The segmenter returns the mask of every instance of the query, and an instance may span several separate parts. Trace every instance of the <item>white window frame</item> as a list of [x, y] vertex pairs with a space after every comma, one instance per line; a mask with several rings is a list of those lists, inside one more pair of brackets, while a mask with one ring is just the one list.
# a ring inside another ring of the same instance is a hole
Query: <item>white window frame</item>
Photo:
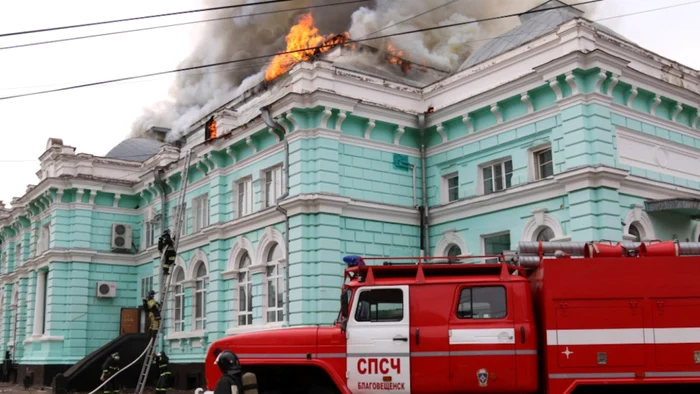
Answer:
[[[7, 252], [5, 249], [0, 256], [0, 273], [4, 273], [8, 272], [7, 261]], [[1, 304], [0, 307], [2, 307]]]
[[[507, 185], [506, 180], [505, 164], [510, 161], [511, 165], [512, 172], [509, 174], [514, 174], [514, 168], [513, 164], [512, 157], [506, 157], [487, 162], [479, 165], [478, 168], [478, 177], [479, 183], [478, 187], [479, 193], [477, 194], [483, 195], [499, 193], [509, 189], [513, 187], [512, 176], [511, 177], [511, 185], [509, 186]], [[485, 179], [484, 174], [484, 168], [492, 167], [492, 181], [493, 191], [487, 194], [484, 186]], [[496, 190], [495, 183], [496, 178], [494, 168], [495, 166], [500, 166], [502, 171], [503, 187], [501, 190]]]
[[[180, 235], [181, 237], [186, 235], [187, 227], [187, 219], [186, 204], [184, 203], [181, 205], [183, 206], [182, 219], [182, 226], [180, 229]], [[178, 206], [176, 206], [171, 209], [172, 226], [171, 235], [175, 236], [174, 232], [177, 218], [177, 214]]]
[[240, 218], [248, 215], [253, 212], [253, 192], [252, 177], [248, 176], [240, 179], [235, 182], [235, 217]]
[[[480, 236], [481, 240], [481, 253], [482, 255], [486, 255], [486, 239], [491, 238], [504, 235], [509, 235], [511, 246], [513, 241], [512, 236], [509, 230], [505, 230], [507, 231], [503, 231], [494, 233], [487, 234], [483, 234]], [[484, 263], [488, 263], [493, 262], [493, 259], [490, 259], [486, 258], [481, 261]], [[510, 249], [505, 249], [508, 250]]]
[[[180, 266], [171, 274], [175, 275], [175, 281], [172, 292], [173, 296], [172, 302], [173, 304], [173, 313], [172, 324], [173, 332], [183, 332], [185, 327], [185, 320], [184, 316], [185, 306], [185, 290], [184, 292], [185, 272]], [[177, 281], [177, 277], [182, 272], [182, 280]], [[180, 308], [176, 308], [178, 297], [180, 301]]]
[[263, 208], [267, 208], [275, 206], [280, 196], [282, 196], [285, 185], [284, 186], [283, 166], [280, 164], [267, 168], [261, 171], [260, 177], [261, 181], [261, 205]]
[[50, 230], [51, 232], [50, 223], [48, 223], [41, 226], [39, 242], [39, 255], [49, 249], [51, 240]]
[[[458, 172], [453, 172], [442, 176], [441, 181], [441, 204], [447, 204], [459, 200], [459, 176]], [[457, 198], [453, 200], [450, 200], [450, 193], [449, 180], [457, 178], [457, 187], [456, 185], [457, 193]]]
[[149, 290], [153, 289], [153, 282], [154, 276], [152, 275], [150, 276], [145, 276], [141, 278], [141, 297], [143, 298], [147, 298]]
[[[248, 327], [253, 325], [253, 318], [252, 303], [253, 299], [252, 294], [252, 278], [250, 268], [253, 263], [252, 256], [246, 252], [239, 258], [237, 263], [238, 267], [237, 284], [236, 286], [237, 314], [236, 322], [238, 327]], [[246, 298], [246, 307], [250, 307], [250, 311], [246, 308], [245, 312], [241, 308], [241, 290], [243, 290]], [[247, 267], [243, 268], [242, 267], [243, 258], [247, 256], [251, 263]], [[241, 317], [245, 317], [245, 322], [241, 325]], [[245, 281], [240, 280], [244, 277]]]
[[[264, 303], [265, 307], [265, 321], [268, 323], [279, 323], [284, 321], [284, 293], [282, 290], [281, 305], [278, 305], [280, 301], [278, 297], [280, 293], [280, 289], [284, 289], [284, 277], [283, 275], [285, 267], [285, 259], [283, 255], [276, 259], [271, 259], [272, 246], [282, 253], [282, 246], [277, 243], [273, 243], [268, 250], [266, 254], [265, 291]], [[274, 281], [276, 291], [274, 297], [273, 306], [270, 305], [270, 284]], [[274, 318], [270, 320], [270, 313], [273, 313]], [[273, 275], [270, 275], [270, 269], [273, 269]]]
[[209, 202], [208, 193], [206, 193], [197, 197], [192, 200], [193, 233], [196, 233], [209, 226]]
[[39, 246], [40, 230], [38, 226], [33, 227], [33, 237], [34, 243], [32, 248], [31, 246], [31, 250], [30, 252], [31, 258], [36, 257], [38, 254], [39, 250]]
[[[550, 143], [549, 145], [540, 148], [532, 152], [532, 156], [534, 175], [534, 179], [537, 180], [546, 179], [553, 176], [554, 172], [554, 162], [553, 151]], [[547, 152], [548, 150], [552, 154], [552, 158], [550, 162], [549, 162], [552, 168], [552, 175], [545, 177], [542, 176], [542, 167], [543, 163], [540, 162], [540, 158], [539, 156], [543, 153]]]
[[159, 236], [162, 231], [160, 231], [160, 222], [158, 221], [154, 222], [150, 220], [146, 222], [145, 236], [146, 248], [148, 248], [156, 244]]
[[[204, 275], [195, 277], [194, 296], [192, 307], [193, 309], [193, 330], [205, 330], [206, 326], [206, 291], [208, 279], [208, 271], [206, 266], [203, 261], [198, 261], [194, 272], [197, 276], [200, 268], [204, 266]], [[197, 299], [201, 297], [202, 310], [200, 311], [197, 307]]]
[[15, 245], [15, 268], [19, 267], [21, 265], [22, 261], [22, 246], [21, 242]]

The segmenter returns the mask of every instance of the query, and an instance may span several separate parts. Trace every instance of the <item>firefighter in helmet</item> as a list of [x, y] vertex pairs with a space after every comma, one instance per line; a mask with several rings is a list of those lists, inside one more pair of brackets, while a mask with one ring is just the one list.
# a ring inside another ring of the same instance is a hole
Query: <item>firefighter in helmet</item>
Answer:
[[143, 307], [148, 313], [149, 318], [151, 322], [150, 331], [150, 336], [155, 338], [159, 329], [160, 322], [161, 318], [160, 311], [160, 304], [154, 300], [155, 291], [150, 290], [148, 294], [148, 298], [143, 298]]
[[[103, 364], [102, 369], [102, 374], [100, 378], [101, 381], [105, 381], [111, 377], [115, 374], [120, 370], [120, 356], [118, 352], [115, 352], [108, 357]], [[104, 394], [110, 394], [119, 392], [118, 385], [114, 378], [105, 384], [104, 389]]]
[[159, 376], [158, 380], [156, 384], [156, 394], [162, 394], [166, 393], [167, 389], [172, 387], [173, 379], [170, 369], [169, 364], [169, 359], [165, 353], [161, 351], [157, 356], [153, 362], [158, 364], [159, 372]]
[[244, 394], [241, 365], [238, 358], [234, 353], [229, 350], [223, 350], [217, 357], [214, 363], [218, 366], [223, 375], [219, 380], [216, 386], [213, 394]]
[[174, 244], [170, 234], [170, 230], [166, 229], [163, 233], [159, 238], [158, 243], [158, 249], [162, 256], [165, 249], [163, 265], [163, 271], [164, 275], [168, 275], [171, 266], [175, 263], [176, 253], [174, 249]]

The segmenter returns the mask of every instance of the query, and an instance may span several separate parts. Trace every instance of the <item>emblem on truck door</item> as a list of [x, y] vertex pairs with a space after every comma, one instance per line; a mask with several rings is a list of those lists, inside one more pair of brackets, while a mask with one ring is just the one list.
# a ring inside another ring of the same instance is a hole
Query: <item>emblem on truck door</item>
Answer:
[[478, 382], [480, 387], [487, 387], [488, 383], [488, 379], [489, 375], [487, 370], [482, 368], [477, 373]]

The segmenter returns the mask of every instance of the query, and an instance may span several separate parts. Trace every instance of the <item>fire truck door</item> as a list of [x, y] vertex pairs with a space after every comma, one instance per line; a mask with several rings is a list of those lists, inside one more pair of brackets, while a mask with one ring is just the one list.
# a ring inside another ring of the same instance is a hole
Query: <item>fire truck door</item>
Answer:
[[381, 286], [360, 288], [355, 296], [349, 316], [346, 333], [347, 339], [347, 366], [348, 386], [352, 393], [372, 393], [388, 391], [394, 393], [411, 393], [410, 382], [409, 305], [409, 286]]
[[490, 392], [505, 393], [518, 391], [516, 370], [515, 331], [512, 308], [508, 308], [508, 288], [501, 285], [464, 285], [458, 287], [448, 327], [448, 332], [450, 355], [450, 383], [453, 392]]

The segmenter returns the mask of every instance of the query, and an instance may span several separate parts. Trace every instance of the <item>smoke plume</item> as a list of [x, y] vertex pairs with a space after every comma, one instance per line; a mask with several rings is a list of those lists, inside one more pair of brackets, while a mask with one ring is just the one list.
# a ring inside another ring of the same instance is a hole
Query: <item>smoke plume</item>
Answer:
[[[323, 35], [348, 31], [351, 39], [361, 39], [383, 28], [371, 37], [525, 11], [545, 2], [541, 0], [373, 0], [368, 2], [311, 9], [315, 25]], [[132, 136], [140, 135], [153, 125], [171, 128], [168, 140], [173, 141], [182, 136], [190, 125], [264, 79], [266, 61], [259, 60], [178, 74], [168, 93], [168, 98], [145, 109], [143, 115], [133, 123]], [[215, 63], [279, 52], [285, 49], [285, 37], [304, 10], [230, 19], [203, 24], [197, 31], [195, 49], [177, 68]], [[517, 17], [368, 41], [361, 43], [385, 51], [388, 44], [403, 52], [404, 57], [414, 63], [453, 72], [457, 70], [470, 54], [489, 38], [496, 36], [520, 24]], [[240, 9], [219, 11], [216, 17], [247, 14], [324, 4], [319, 0], [296, 0], [274, 5], [252, 6]], [[214, 0], [202, 0], [202, 8], [221, 5]], [[402, 23], [406, 19], [422, 13], [426, 14]], [[447, 3], [445, 7], [426, 12]]]

